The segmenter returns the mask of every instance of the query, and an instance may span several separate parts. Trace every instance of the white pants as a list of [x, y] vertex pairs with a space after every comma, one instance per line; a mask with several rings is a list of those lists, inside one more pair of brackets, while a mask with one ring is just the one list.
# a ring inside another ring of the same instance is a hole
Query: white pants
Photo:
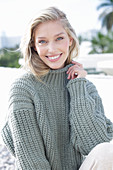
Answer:
[[113, 170], [113, 144], [111, 143], [106, 143], [108, 142], [104, 143], [98, 145], [94, 148], [92, 150], [86, 158], [82, 164], [79, 170]]

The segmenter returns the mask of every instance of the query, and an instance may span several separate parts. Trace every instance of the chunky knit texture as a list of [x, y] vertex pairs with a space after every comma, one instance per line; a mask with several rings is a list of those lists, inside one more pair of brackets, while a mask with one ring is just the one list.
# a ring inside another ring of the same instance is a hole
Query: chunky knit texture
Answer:
[[78, 78], [71, 80], [67, 80], [67, 76], [66, 72], [70, 66], [70, 64], [64, 68], [57, 70], [52, 70], [45, 76], [42, 79], [43, 82], [38, 81], [32, 74], [28, 73], [23, 76], [14, 82], [10, 90], [9, 117], [2, 131], [3, 140], [8, 148], [15, 157], [17, 162], [17, 169], [22, 170], [78, 170], [82, 162], [83, 156], [88, 154], [91, 150], [94, 147], [98, 144], [103, 142], [107, 142], [111, 140], [113, 135], [113, 124], [105, 117], [104, 112], [103, 106], [99, 95], [94, 85], [90, 82], [84, 78]]

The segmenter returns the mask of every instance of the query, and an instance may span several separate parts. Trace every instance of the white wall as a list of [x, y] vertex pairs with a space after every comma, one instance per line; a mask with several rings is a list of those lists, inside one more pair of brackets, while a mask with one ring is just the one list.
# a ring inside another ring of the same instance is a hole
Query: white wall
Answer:
[[113, 53], [110, 53], [106, 54], [92, 54], [84, 55], [83, 57], [83, 54], [81, 55], [77, 58], [75, 58], [75, 60], [83, 64], [85, 68], [92, 68], [93, 67], [98, 68], [98, 62], [105, 61], [113, 60]]

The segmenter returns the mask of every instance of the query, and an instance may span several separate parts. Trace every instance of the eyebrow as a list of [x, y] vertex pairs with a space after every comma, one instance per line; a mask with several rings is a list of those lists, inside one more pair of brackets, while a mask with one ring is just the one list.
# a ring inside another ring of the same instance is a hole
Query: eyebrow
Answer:
[[[62, 34], [66, 34], [63, 32], [61, 32], [55, 35], [55, 37], [56, 37]], [[40, 39], [45, 39], [47, 37], [37, 37], [36, 40], [37, 38]]]
[[55, 37], [61, 35], [62, 34], [66, 34], [63, 32], [56, 34]]

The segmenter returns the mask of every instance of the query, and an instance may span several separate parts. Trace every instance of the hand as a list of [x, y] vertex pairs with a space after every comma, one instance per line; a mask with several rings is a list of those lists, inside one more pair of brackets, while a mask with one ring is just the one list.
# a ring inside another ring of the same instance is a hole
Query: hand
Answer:
[[67, 72], [68, 76], [68, 79], [81, 78], [85, 78], [87, 74], [87, 72], [83, 69], [83, 65], [75, 61], [70, 62], [73, 64], [75, 64], [69, 68]]

